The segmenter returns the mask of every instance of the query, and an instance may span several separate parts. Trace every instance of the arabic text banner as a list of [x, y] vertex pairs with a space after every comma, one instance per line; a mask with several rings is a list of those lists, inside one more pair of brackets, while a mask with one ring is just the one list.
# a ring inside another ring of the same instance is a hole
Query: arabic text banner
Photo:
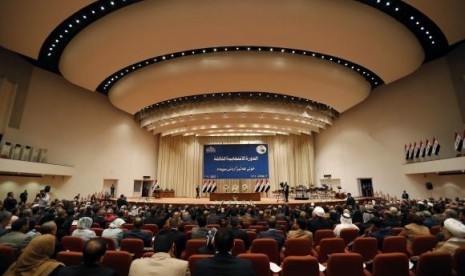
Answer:
[[268, 178], [269, 173], [268, 158], [268, 144], [235, 144], [233, 145], [204, 145], [204, 152], [203, 175], [204, 179], [243, 179]]

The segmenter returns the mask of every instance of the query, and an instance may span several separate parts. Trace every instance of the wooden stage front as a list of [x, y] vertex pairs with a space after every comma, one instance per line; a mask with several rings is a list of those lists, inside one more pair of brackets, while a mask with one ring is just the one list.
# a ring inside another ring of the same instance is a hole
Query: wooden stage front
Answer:
[[[150, 206], [155, 205], [172, 205], [176, 206], [181, 205], [216, 205], [220, 204], [225, 205], [230, 205], [253, 204], [260, 207], [273, 206], [281, 205], [285, 204], [284, 200], [280, 198], [279, 201], [275, 198], [263, 197], [259, 201], [239, 200], [225, 200], [211, 201], [209, 197], [204, 197], [199, 198], [183, 197], [162, 198], [146, 197], [127, 197], [128, 203], [146, 204]], [[289, 197], [289, 201], [287, 204], [293, 208], [298, 206], [314, 204], [317, 205], [329, 205], [344, 204], [347, 200], [332, 198], [322, 199], [312, 198], [305, 200], [299, 200]], [[367, 201], [375, 200], [378, 202], [382, 199], [373, 197], [354, 197], [360, 203]], [[113, 198], [112, 201], [116, 201], [117, 198]]]

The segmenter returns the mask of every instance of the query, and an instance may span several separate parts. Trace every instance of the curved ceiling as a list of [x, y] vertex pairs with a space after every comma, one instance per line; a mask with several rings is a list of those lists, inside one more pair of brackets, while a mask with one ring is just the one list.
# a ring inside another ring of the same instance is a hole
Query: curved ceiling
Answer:
[[[137, 117], [143, 111], [152, 110], [154, 106], [176, 99], [193, 100], [192, 95], [223, 95], [230, 93], [250, 93], [259, 99], [258, 93], [270, 93], [292, 97], [298, 100], [309, 100], [322, 105], [333, 114], [331, 119], [361, 102], [378, 86], [388, 84], [414, 72], [425, 62], [444, 55], [453, 44], [463, 41], [465, 37], [465, 18], [461, 13], [465, 8], [465, 0], [412, 0], [404, 1], [374, 0], [287, 0], [196, 0], [145, 0], [65, 1], [54, 0], [50, 1], [0, 1], [0, 45], [33, 60], [36, 65], [61, 75], [70, 82], [88, 90], [106, 94], [114, 106]], [[255, 106], [268, 111], [261, 113], [236, 98], [237, 104], [223, 104], [218, 96], [220, 109], [204, 106], [202, 110], [190, 106], [190, 115], [183, 105], [170, 106], [170, 113], [158, 118], [160, 125], [155, 127], [140, 121], [141, 125], [156, 134], [173, 135], [259, 135], [312, 133], [330, 125], [332, 120], [313, 124], [318, 118], [315, 114], [296, 115], [292, 106], [254, 102]], [[293, 123], [275, 119], [273, 113], [294, 117]], [[200, 114], [208, 114], [208, 120], [186, 120]], [[178, 121], [179, 125], [161, 123], [168, 119]]]

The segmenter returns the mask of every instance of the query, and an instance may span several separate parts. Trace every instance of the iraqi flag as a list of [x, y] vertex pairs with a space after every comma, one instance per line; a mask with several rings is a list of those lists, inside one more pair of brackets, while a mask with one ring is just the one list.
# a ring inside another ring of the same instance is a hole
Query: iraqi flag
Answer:
[[415, 141], [414, 146], [414, 158], [419, 158], [420, 148], [420, 147]]
[[426, 153], [426, 147], [427, 141], [424, 143], [422, 140], [420, 143], [420, 157], [423, 158], [425, 157]]
[[414, 145], [410, 144], [409, 147], [409, 155], [408, 159], [412, 160], [414, 155], [413, 156], [414, 150]]
[[433, 142], [432, 153], [436, 155], [438, 155], [440, 150], [440, 145], [437, 139], [433, 138]]
[[265, 192], [268, 192], [270, 189], [270, 185], [268, 179], [266, 179], [265, 190]]
[[257, 180], [257, 181], [254, 188], [254, 192], [259, 192], [261, 180]]
[[264, 192], [266, 182], [265, 184], [265, 180], [262, 180], [260, 184], [259, 192], [262, 193], [260, 192]]
[[155, 181], [152, 187], [152, 192], [156, 190], [160, 189], [160, 184], [159, 186], [158, 180], [155, 180]]
[[426, 151], [426, 156], [431, 156], [432, 152], [432, 143], [430, 141], [426, 140], [426, 146], [425, 153]]
[[201, 188], [202, 193], [206, 193], [207, 190], [208, 180], [204, 180], [203, 182], [202, 189]]
[[405, 143], [404, 148], [404, 152], [405, 160], [408, 160], [409, 158], [409, 148]]
[[208, 183], [206, 191], [208, 193], [212, 192], [211, 191], [212, 186], [213, 184], [213, 180], [210, 180]]
[[463, 147], [463, 137], [461, 137], [461, 135], [457, 133], [455, 133], [455, 136], [454, 147], [456, 151], [461, 152], [461, 151]]
[[217, 188], [216, 182], [217, 181], [213, 180], [213, 183], [210, 189], [210, 192], [213, 193], [215, 192]]

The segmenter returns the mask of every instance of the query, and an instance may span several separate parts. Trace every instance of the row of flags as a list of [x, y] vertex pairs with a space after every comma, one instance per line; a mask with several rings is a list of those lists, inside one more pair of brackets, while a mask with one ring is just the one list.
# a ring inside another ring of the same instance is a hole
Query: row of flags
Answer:
[[433, 155], [433, 154], [437, 156], [439, 153], [441, 145], [440, 145], [438, 140], [434, 137], [431, 142], [427, 139], [424, 141], [420, 141], [419, 143], [415, 142], [408, 145], [406, 143], [404, 150], [404, 155], [406, 160], [411, 160]]
[[203, 192], [201, 193], [211, 193], [215, 192], [217, 188], [215, 180], [204, 180], [201, 191]]
[[[269, 191], [271, 187], [269, 183], [268, 179], [260, 179], [262, 180], [257, 180], [257, 181], [254, 188], [254, 192], [267, 192]], [[211, 193], [215, 192], [217, 188], [216, 181], [214, 180], [204, 180], [201, 190], [202, 193]]]
[[270, 189], [270, 185], [268, 179], [262, 179], [257, 181], [255, 185], [254, 192], [260, 192], [260, 193], [264, 192], [268, 192]]

